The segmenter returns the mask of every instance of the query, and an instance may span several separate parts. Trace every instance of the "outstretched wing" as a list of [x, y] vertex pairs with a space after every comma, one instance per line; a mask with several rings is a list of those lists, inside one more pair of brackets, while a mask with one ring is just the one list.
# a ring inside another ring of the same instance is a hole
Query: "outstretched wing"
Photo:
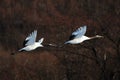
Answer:
[[23, 46], [26, 46], [34, 44], [35, 40], [36, 42], [37, 30], [33, 30], [35, 31], [33, 32], [27, 37], [23, 43]]
[[69, 39], [71, 40], [75, 38], [79, 38], [85, 34], [86, 32], [86, 30], [87, 26], [84, 26], [77, 29], [77, 30], [73, 32]]

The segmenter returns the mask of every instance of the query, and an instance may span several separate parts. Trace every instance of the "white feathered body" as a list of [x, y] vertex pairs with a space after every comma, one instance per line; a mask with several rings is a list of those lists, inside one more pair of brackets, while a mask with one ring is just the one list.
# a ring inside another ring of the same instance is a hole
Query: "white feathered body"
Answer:
[[34, 44], [27, 46], [19, 50], [19, 51], [26, 50], [24, 51], [29, 51], [34, 50], [39, 47], [43, 47], [43, 45], [38, 42], [35, 42]]
[[81, 43], [86, 40], [89, 40], [90, 38], [86, 36], [81, 36], [80, 38], [76, 38], [72, 40], [67, 41], [65, 44], [69, 44], [68, 43], [72, 44], [76, 44]]

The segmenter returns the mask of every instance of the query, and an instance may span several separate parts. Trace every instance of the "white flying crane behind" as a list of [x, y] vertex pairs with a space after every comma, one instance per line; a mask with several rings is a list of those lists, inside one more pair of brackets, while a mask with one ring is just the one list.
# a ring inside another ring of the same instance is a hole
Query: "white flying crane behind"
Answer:
[[25, 40], [23, 43], [23, 45], [24, 47], [13, 53], [10, 54], [13, 55], [19, 52], [26, 51], [30, 51], [34, 50], [39, 47], [43, 47], [42, 43], [44, 39], [45, 38], [41, 38], [37, 43], [36, 40], [37, 34], [37, 30], [34, 30]]
[[23, 43], [23, 45], [24, 47], [18, 51], [30, 51], [34, 50], [39, 47], [43, 47], [42, 43], [44, 39], [45, 38], [41, 38], [38, 42], [36, 42], [37, 30], [33, 30], [35, 31], [33, 32], [27, 37]]

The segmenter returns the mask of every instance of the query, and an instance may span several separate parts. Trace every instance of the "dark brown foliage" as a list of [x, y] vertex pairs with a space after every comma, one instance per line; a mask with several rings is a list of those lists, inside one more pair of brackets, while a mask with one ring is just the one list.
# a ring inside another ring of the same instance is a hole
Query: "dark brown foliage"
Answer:
[[[92, 0], [0, 0], [0, 80], [120, 80], [120, 18], [119, 20], [120, 14], [120, 0], [103, 0], [105, 1], [99, 0], [94, 1]], [[60, 45], [64, 43], [68, 39], [71, 32], [80, 26], [84, 25], [88, 25], [87, 30], [86, 36], [90, 36], [98, 34], [105, 36], [101, 39], [96, 39], [84, 42], [78, 45], [66, 45], [60, 48], [49, 47], [39, 48], [37, 50], [29, 52], [25, 52], [14, 55], [10, 55], [10, 53], [16, 51], [22, 47], [22, 43], [26, 37], [31, 32], [36, 29], [38, 32], [37, 41], [42, 37], [46, 38], [43, 44], [47, 44], [52, 43]]]

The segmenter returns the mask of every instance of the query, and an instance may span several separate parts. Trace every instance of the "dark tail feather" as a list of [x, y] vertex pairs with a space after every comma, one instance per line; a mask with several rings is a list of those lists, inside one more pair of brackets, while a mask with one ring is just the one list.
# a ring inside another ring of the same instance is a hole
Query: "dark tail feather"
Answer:
[[24, 51], [26, 50], [22, 50], [20, 51], [12, 52], [11, 55], [14, 55]]
[[14, 55], [18, 53], [19, 52], [12, 52], [11, 55]]
[[15, 55], [14, 51], [13, 53], [12, 51], [11, 55]]

